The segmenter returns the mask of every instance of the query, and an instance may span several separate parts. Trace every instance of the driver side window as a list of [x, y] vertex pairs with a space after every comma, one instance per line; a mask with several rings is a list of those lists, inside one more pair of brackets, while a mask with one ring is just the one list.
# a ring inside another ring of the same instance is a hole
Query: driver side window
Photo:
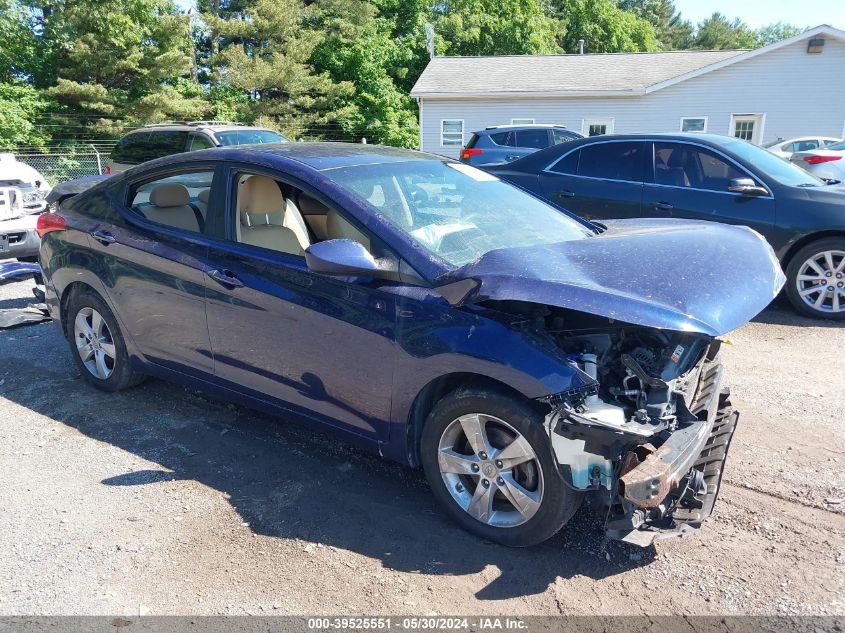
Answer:
[[654, 180], [656, 184], [726, 192], [732, 179], [739, 178], [748, 178], [747, 174], [728, 161], [715, 153], [701, 147], [691, 145], [672, 143], [654, 143]]
[[326, 240], [343, 238], [355, 240], [371, 251], [372, 241], [368, 234], [338, 212], [307, 192], [286, 182], [267, 175], [241, 172], [236, 176], [237, 180], [235, 199], [235, 236], [237, 242], [263, 249], [304, 258], [305, 251], [311, 244]]

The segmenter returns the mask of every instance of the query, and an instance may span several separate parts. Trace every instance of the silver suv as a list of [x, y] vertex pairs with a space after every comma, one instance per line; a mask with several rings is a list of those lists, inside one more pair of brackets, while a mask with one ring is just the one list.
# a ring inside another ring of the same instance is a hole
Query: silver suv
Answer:
[[477, 167], [507, 163], [553, 145], [583, 137], [583, 135], [568, 129], [564, 126], [552, 124], [532, 124], [528, 125], [511, 125], [491, 126], [475, 132], [460, 154], [460, 161]]
[[128, 133], [118, 141], [107, 162], [106, 173], [121, 172], [135, 165], [157, 158], [178, 153], [224, 146], [230, 146], [263, 143], [284, 143], [290, 141], [286, 137], [272, 130], [235, 123], [216, 121], [193, 121], [189, 122], [172, 122], [147, 125]]

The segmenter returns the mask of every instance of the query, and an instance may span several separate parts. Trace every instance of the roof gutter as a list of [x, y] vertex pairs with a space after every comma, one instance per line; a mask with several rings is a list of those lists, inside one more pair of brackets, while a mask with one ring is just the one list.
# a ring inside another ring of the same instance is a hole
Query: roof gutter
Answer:
[[576, 91], [570, 90], [546, 91], [508, 91], [486, 92], [444, 92], [418, 91], [414, 89], [410, 92], [410, 96], [415, 98], [452, 99], [475, 99], [516, 97], [523, 98], [547, 98], [562, 97], [579, 98], [602, 97], [625, 97], [640, 96], [646, 93], [646, 87], [637, 87], [632, 89], [620, 90]]

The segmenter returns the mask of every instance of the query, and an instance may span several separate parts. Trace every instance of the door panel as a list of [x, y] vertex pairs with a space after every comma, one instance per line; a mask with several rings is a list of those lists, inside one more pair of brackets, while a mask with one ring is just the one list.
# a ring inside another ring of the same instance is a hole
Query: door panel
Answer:
[[[138, 351], [148, 360], [168, 368], [192, 375], [211, 376], [213, 367], [205, 313], [205, 281], [207, 266], [207, 236], [199, 230], [189, 231], [151, 221], [152, 213], [173, 213], [172, 218], [197, 217], [191, 205], [195, 203], [197, 190], [215, 185], [213, 167], [195, 167], [190, 171], [175, 174], [171, 171], [130, 186], [128, 202], [119, 193], [107, 203], [121, 209], [120, 213], [114, 212], [92, 225], [88, 241], [99, 266], [98, 274], [103, 281], [110, 301]], [[172, 194], [175, 188], [184, 187], [177, 195], [187, 196], [187, 206], [175, 206], [163, 195], [152, 196], [163, 206], [158, 207], [150, 202], [151, 191], [162, 186]], [[148, 218], [136, 210], [141, 206], [148, 210]], [[130, 205], [137, 200], [144, 200], [134, 210]]]
[[[206, 246], [137, 227], [130, 224], [99, 223], [94, 233], [100, 237], [89, 236], [89, 244], [98, 263], [100, 277], [106, 286], [110, 301], [139, 352], [150, 361], [175, 370], [194, 375], [211, 375], [213, 368], [205, 314], [205, 292]], [[104, 234], [110, 236], [114, 241], [101, 240]]]
[[386, 440], [389, 420], [394, 356], [394, 331], [395, 303], [392, 296], [371, 286], [309, 273], [302, 258], [262, 252], [256, 248], [233, 244], [211, 247], [210, 256], [215, 268], [235, 277], [240, 286], [209, 280], [207, 299], [209, 329], [217, 380], [260, 399], [280, 401], [303, 414], [362, 436]]
[[609, 141], [584, 145], [579, 149], [565, 156], [540, 175], [540, 186], [544, 195], [557, 204], [587, 219], [608, 219], [640, 217], [642, 197], [643, 152], [645, 145], [642, 141], [629, 141], [619, 142]]
[[588, 220], [599, 219], [632, 218], [640, 216], [642, 189], [642, 183], [619, 182], [599, 179], [560, 175], [544, 172], [540, 178], [543, 195], [556, 204]]

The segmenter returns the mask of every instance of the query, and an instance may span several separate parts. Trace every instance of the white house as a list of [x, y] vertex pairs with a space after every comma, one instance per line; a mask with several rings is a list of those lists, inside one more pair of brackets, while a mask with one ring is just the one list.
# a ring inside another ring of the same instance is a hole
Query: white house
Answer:
[[474, 131], [493, 125], [533, 123], [559, 123], [584, 134], [697, 131], [733, 135], [758, 143], [811, 134], [845, 137], [845, 32], [823, 24], [799, 35], [759, 49], [748, 50], [524, 56], [433, 57], [410, 93], [420, 103], [420, 149], [456, 158]]

